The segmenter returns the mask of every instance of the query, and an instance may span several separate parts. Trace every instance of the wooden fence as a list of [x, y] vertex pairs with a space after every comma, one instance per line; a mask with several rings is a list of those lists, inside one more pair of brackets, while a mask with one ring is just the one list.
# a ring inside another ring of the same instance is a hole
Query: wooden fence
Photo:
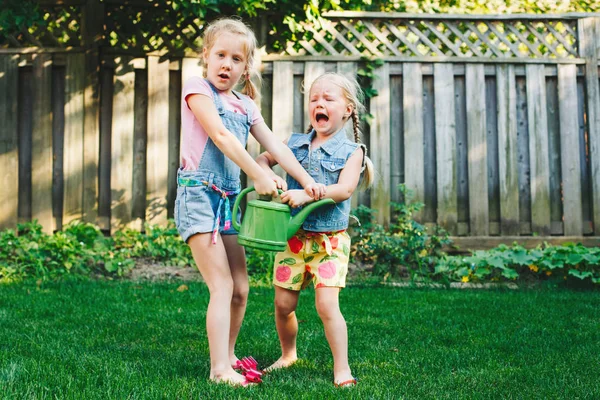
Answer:
[[[355, 77], [365, 56], [383, 59], [372, 85], [380, 93], [367, 104], [374, 119], [364, 136], [377, 172], [376, 186], [355, 200], [378, 210], [379, 221], [386, 223], [392, 218], [389, 202], [401, 200], [397, 185], [404, 182], [426, 206], [417, 217], [424, 223], [442, 225], [466, 247], [484, 247], [515, 240], [532, 244], [545, 240], [557, 242], [574, 240], [598, 246], [600, 234], [600, 92], [599, 88], [600, 18], [596, 15], [530, 16], [478, 16], [341, 13], [328, 15], [324, 27], [307, 27], [306, 39], [290, 45], [284, 52], [262, 55], [262, 113], [274, 133], [282, 138], [307, 127], [307, 103], [301, 88], [323, 72], [335, 71]], [[77, 219], [93, 222], [109, 232], [127, 225], [141, 229], [144, 222], [163, 224], [172, 217], [180, 141], [180, 94], [183, 81], [202, 72], [197, 56], [169, 48], [114, 48], [104, 42], [110, 36], [89, 12], [81, 12], [86, 30], [79, 31], [82, 46], [47, 48], [17, 46], [28, 36], [13, 37], [0, 54], [0, 228], [14, 227], [16, 223], [37, 218], [48, 232]], [[103, 16], [112, 2], [94, 3]], [[260, 152], [257, 142], [249, 142], [251, 154]], [[71, 10], [84, 3], [70, 2]]]

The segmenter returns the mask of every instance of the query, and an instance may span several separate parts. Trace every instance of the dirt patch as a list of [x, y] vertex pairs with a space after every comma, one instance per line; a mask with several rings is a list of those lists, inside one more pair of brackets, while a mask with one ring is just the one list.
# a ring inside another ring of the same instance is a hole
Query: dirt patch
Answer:
[[127, 276], [127, 278], [136, 281], [141, 280], [158, 281], [171, 280], [194, 281], [202, 281], [201, 275], [197, 269], [189, 266], [184, 267], [163, 265], [157, 262], [151, 260], [137, 259], [134, 267]]

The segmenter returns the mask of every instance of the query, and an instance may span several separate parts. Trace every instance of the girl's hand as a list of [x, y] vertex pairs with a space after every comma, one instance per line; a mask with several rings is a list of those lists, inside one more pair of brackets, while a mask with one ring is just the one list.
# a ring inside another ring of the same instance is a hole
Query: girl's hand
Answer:
[[326, 193], [326, 185], [325, 185], [321, 183], [317, 183], [313, 181], [313, 183], [308, 184], [304, 187], [304, 191], [312, 198], [315, 200], [321, 200], [319, 199], [325, 198], [324, 197]]
[[278, 197], [279, 195], [275, 181], [270, 177], [266, 174], [263, 174], [260, 178], [254, 181], [254, 187], [256, 192], [260, 195], [269, 195], [272, 197]]
[[313, 201], [313, 198], [309, 195], [303, 190], [296, 189], [298, 190], [290, 190], [285, 192], [281, 195], [281, 199], [283, 203], [287, 203], [294, 208], [302, 206]]
[[276, 185], [278, 189], [285, 191], [287, 190], [287, 184], [286, 180], [279, 176], [273, 173], [272, 178]]

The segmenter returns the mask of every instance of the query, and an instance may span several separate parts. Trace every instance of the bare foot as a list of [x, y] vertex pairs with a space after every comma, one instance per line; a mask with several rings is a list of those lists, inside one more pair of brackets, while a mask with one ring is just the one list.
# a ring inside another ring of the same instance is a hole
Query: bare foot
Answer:
[[295, 363], [298, 359], [296, 358], [289, 359], [285, 358], [280, 358], [274, 363], [268, 367], [264, 369], [264, 372], [271, 372], [275, 370], [289, 367]]
[[334, 372], [334, 383], [337, 387], [338, 385], [345, 386], [352, 386], [356, 384], [355, 379], [352, 375], [350, 370], [336, 374]]
[[209, 379], [215, 383], [224, 383], [228, 384], [232, 386], [247, 386], [245, 385], [247, 382], [246, 377], [238, 373], [231, 369], [231, 371], [219, 374], [213, 374], [212, 372]]

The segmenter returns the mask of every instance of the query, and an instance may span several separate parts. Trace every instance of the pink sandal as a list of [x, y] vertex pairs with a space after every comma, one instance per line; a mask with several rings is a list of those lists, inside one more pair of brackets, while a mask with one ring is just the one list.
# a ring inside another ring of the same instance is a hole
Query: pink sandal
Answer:
[[258, 364], [256, 360], [251, 356], [249, 356], [237, 361], [235, 365], [231, 367], [237, 370], [241, 370], [242, 376], [243, 374], [248, 382], [259, 383], [262, 381], [262, 373], [258, 369]]

